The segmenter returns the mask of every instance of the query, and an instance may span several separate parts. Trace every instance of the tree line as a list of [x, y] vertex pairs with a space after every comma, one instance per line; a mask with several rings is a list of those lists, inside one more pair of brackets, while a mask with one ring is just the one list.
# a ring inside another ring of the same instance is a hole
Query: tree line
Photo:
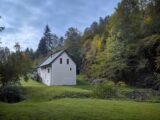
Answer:
[[115, 81], [113, 82], [123, 81], [130, 85], [134, 86], [145, 87], [152, 87], [156, 89], [160, 86], [160, 61], [160, 29], [160, 0], [122, 0], [118, 5], [114, 14], [104, 19], [100, 18], [100, 20], [97, 24], [95, 21], [91, 26], [84, 31], [83, 38], [83, 42], [82, 46], [84, 53], [83, 71], [89, 79], [93, 80], [97, 78], [104, 78]]
[[111, 80], [115, 82], [122, 81], [132, 86], [144, 87], [148, 87], [156, 89], [160, 88], [160, 6], [160, 0], [122, 0], [118, 5], [114, 12], [111, 16], [101, 17], [98, 22], [94, 22], [81, 33], [77, 28], [72, 27], [67, 30], [64, 37], [59, 37], [51, 31], [49, 25], [46, 25], [43, 36], [41, 38], [37, 50], [33, 51], [32, 49], [28, 48], [20, 54], [25, 54], [32, 62], [32, 68], [36, 67], [40, 63], [46, 58], [55, 52], [59, 50], [66, 49], [75, 61], [77, 64], [78, 71], [86, 76], [91, 82], [96, 79], [100, 79]]

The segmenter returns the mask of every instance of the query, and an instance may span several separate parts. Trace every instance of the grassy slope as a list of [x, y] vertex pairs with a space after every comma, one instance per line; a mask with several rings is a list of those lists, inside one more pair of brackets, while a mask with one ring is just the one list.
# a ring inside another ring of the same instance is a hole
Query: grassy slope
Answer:
[[71, 98], [59, 99], [53, 100], [52, 97], [58, 94], [61, 94], [65, 92], [73, 92], [86, 93], [91, 92], [90, 88], [87, 84], [80, 81], [80, 85], [76, 86], [66, 86], [52, 87], [48, 87], [39, 83], [37, 83], [33, 81], [29, 81], [28, 83], [23, 82], [24, 87], [27, 94], [27, 100], [24, 101], [19, 103], [13, 104], [0, 103], [0, 120], [54, 120], [108, 120], [160, 120], [160, 104], [158, 103], [147, 103], [139, 102], [127, 101], [123, 101], [92, 99]]

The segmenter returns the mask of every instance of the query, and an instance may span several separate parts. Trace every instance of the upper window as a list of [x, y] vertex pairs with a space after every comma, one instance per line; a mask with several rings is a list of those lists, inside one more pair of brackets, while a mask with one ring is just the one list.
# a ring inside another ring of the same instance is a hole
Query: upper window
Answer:
[[60, 64], [62, 64], [62, 58], [60, 58]]
[[50, 69], [48, 67], [48, 73], [50, 73]]
[[69, 59], [67, 59], [67, 64], [69, 64]]

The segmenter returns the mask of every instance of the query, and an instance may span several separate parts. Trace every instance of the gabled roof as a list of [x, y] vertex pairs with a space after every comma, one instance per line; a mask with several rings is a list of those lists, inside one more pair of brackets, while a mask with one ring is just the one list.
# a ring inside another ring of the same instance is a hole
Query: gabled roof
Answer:
[[39, 67], [41, 67], [51, 64], [53, 62], [61, 55], [66, 51], [64, 50], [62, 50], [54, 54], [49, 57], [41, 64], [40, 65]]

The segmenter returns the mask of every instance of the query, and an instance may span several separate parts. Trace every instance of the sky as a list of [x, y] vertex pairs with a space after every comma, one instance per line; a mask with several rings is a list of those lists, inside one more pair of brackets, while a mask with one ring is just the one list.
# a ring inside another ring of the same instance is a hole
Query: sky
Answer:
[[27, 48], [27, 47], [32, 48], [35, 50], [37, 49], [40, 39], [43, 35], [44, 29], [47, 24], [50, 26], [52, 32], [58, 35], [59, 36], [64, 36], [65, 33], [69, 27], [74, 27], [78, 29], [79, 31], [83, 32], [85, 28], [90, 26], [94, 21], [98, 21], [100, 16], [101, 17], [105, 17], [105, 16], [113, 14], [117, 5], [120, 0], [0, 0], [0, 16], [2, 17], [0, 20], [0, 26], [5, 26], [5, 30], [4, 31], [0, 33], [0, 42], [2, 42], [0, 45], [2, 47], [7, 47], [11, 49], [12, 50], [14, 50], [14, 46], [17, 41], [21, 46], [22, 51], [23, 50]]

